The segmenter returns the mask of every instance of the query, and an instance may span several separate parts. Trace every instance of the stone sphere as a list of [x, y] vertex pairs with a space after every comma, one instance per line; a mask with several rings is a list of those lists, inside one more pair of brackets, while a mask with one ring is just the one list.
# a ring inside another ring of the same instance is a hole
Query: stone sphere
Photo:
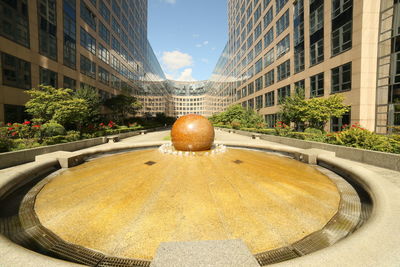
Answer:
[[208, 119], [200, 115], [193, 114], [189, 114], [181, 117], [177, 119], [172, 128], [171, 133], [172, 142], [176, 150], [185, 151], [200, 151], [209, 150], [213, 144], [214, 138], [214, 129], [212, 125]]

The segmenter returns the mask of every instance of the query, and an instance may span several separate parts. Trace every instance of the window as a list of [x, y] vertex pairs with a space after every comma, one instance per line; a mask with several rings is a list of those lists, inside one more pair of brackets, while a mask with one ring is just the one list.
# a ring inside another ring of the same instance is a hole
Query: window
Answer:
[[323, 96], [324, 94], [324, 73], [320, 73], [316, 75], [310, 77], [310, 97], [316, 97]]
[[31, 68], [30, 63], [13, 56], [9, 55], [5, 53], [1, 53], [2, 58], [2, 62], [1, 66], [2, 68], [2, 84], [13, 87], [24, 89], [31, 89]]
[[255, 98], [256, 102], [256, 109], [261, 109], [263, 106], [263, 96], [261, 95], [259, 96], [258, 96]]
[[264, 36], [264, 49], [268, 47], [272, 42], [274, 38], [274, 31], [272, 27]]
[[275, 105], [275, 91], [272, 91], [265, 94], [265, 105], [266, 107], [270, 107]]
[[247, 87], [248, 95], [250, 95], [254, 93], [254, 83], [252, 82], [250, 83], [249, 83]]
[[108, 44], [110, 44], [110, 33], [106, 26], [101, 22], [99, 20], [99, 36]]
[[323, 9], [324, 7], [322, 3], [316, 10], [310, 12], [310, 35], [323, 28]]
[[267, 52], [264, 58], [265, 60], [265, 67], [269, 66], [270, 65], [274, 62], [274, 48], [273, 48]]
[[261, 30], [262, 32], [261, 27], [261, 23], [260, 23], [255, 27], [254, 33], [254, 37], [255, 41], [261, 34]]
[[334, 93], [351, 90], [351, 62], [333, 69], [332, 70], [331, 72], [332, 76], [332, 93]]
[[76, 80], [73, 79], [66, 76], [64, 76], [63, 84], [63, 88], [68, 88], [74, 90], [76, 89]]
[[260, 17], [261, 15], [261, 6], [260, 4], [256, 10], [255, 9], [254, 16], [254, 22], [256, 23]]
[[254, 98], [248, 100], [248, 104], [247, 107], [248, 105], [248, 109], [254, 109]]
[[111, 86], [116, 89], [120, 89], [121, 85], [121, 80], [119, 78], [112, 74], [111, 77]]
[[243, 87], [242, 90], [242, 97], [248, 96], [247, 95], [247, 87]]
[[294, 55], [294, 72], [297, 73], [303, 71], [305, 67], [305, 60], [304, 56], [305, 52], [304, 51], [304, 47], [302, 46], [298, 47], [297, 47], [293, 50], [295, 50]]
[[81, 54], [80, 63], [80, 72], [94, 79], [96, 78], [96, 64], [88, 59], [82, 55]]
[[334, 18], [336, 17], [345, 11], [353, 5], [353, 0], [332, 0], [332, 18]]
[[110, 57], [110, 53], [109, 52], [103, 45], [99, 43], [98, 56], [101, 60], [108, 64], [109, 64]]
[[57, 43], [56, 34], [57, 30], [56, 25], [56, 4], [55, 0], [38, 0], [38, 10], [39, 16], [38, 14], [39, 24], [39, 52], [43, 55], [48, 57], [54, 60], [57, 60]]
[[277, 80], [279, 81], [288, 78], [290, 75], [290, 60], [288, 60], [278, 66], [277, 69]]
[[120, 49], [120, 43], [113, 35], [112, 37], [112, 41], [111, 46], [113, 50], [119, 54], [121, 54]]
[[120, 36], [121, 32], [121, 28], [119, 24], [115, 18], [116, 17], [112, 17], [112, 25], [111, 23], [113, 31], [119, 36]]
[[301, 95], [304, 99], [305, 95], [304, 96], [305, 87], [305, 81], [304, 79], [299, 81], [298, 81], [294, 83], [294, 86], [295, 92], [297, 95]]
[[265, 82], [265, 87], [267, 87], [273, 84], [274, 84], [274, 69], [265, 74], [264, 80]]
[[284, 55], [285, 54], [290, 50], [290, 42], [289, 33], [288, 35], [279, 42], [278, 41], [277, 48], [277, 56], [276, 54], [277, 59]]
[[324, 56], [323, 39], [320, 39], [320, 40], [312, 44], [310, 44], [310, 65], [314, 65], [319, 63], [323, 61], [324, 60]]
[[255, 74], [259, 73], [259, 71], [260, 73], [263, 67], [262, 60], [262, 59], [261, 57], [255, 64]]
[[248, 54], [247, 57], [247, 63], [250, 64], [254, 58], [254, 54], [252, 49]]
[[75, 5], [75, 1], [64, 1], [64, 7], [63, 5], [64, 15], [63, 13], [64, 19], [64, 34], [63, 55], [63, 64], [74, 69], [75, 69], [76, 65], [76, 22]]
[[80, 43], [82, 47], [83, 47], [92, 53], [92, 54], [96, 55], [96, 41], [94, 37], [93, 37], [81, 27], [80, 30]]
[[278, 98], [278, 104], [282, 104], [284, 101], [286, 97], [290, 97], [290, 85], [289, 85], [282, 87], [277, 90]]
[[350, 112], [345, 113], [342, 117], [338, 118], [335, 117], [331, 119], [330, 127], [331, 132], [335, 132], [342, 131], [344, 126], [349, 125], [350, 125], [351, 121], [351, 112], [349, 111]]
[[271, 7], [267, 12], [264, 17], [263, 20], [264, 25], [264, 29], [272, 22], [273, 18], [273, 8]]
[[112, 3], [112, 9], [117, 16], [120, 17], [121, 15], [121, 10], [117, 2], [120, 2], [118, 1], [113, 0]]
[[108, 71], [103, 68], [99, 66], [98, 69], [98, 75], [99, 81], [107, 85], [109, 84], [110, 80], [110, 75]]
[[278, 20], [276, 23], [276, 35], [279, 36], [279, 34], [283, 32], [287, 27], [288, 29], [289, 23], [289, 10], [287, 10]]
[[11, 122], [9, 123], [19, 122], [21, 123], [30, 118], [30, 115], [25, 112], [25, 106], [13, 105], [4, 104], [4, 122]]
[[258, 78], [255, 80], [255, 90], [258, 91], [262, 89], [263, 83], [263, 78], [262, 76]]
[[249, 35], [249, 36], [247, 40], [247, 47], [250, 48], [253, 43], [253, 34]]
[[27, 0], [14, 0], [12, 1], [0, 1], [0, 35], [1, 35], [17, 43], [29, 48], [29, 26], [28, 11]]
[[350, 21], [345, 24], [332, 32], [332, 54], [333, 56], [345, 51], [351, 48], [352, 46], [352, 21]]
[[261, 40], [255, 45], [254, 52], [254, 56], [256, 57], [261, 53], [262, 49], [262, 40]]
[[270, 3], [272, 1], [270, 0], [264, 0], [263, 3], [263, 9], [266, 9]]
[[51, 71], [51, 70], [40, 67], [39, 70], [40, 77], [38, 78], [40, 79], [39, 83], [42, 85], [47, 85], [57, 88], [58, 84], [58, 76], [56, 72]]
[[279, 12], [284, 6], [288, 1], [289, 0], [276, 0], [276, 14], [280, 13]]
[[253, 6], [252, 3], [251, 3], [248, 8], [246, 12], [247, 14], [247, 18], [250, 18], [251, 15], [253, 10]]
[[265, 116], [265, 120], [267, 124], [268, 129], [269, 128], [273, 128], [275, 126], [277, 119], [278, 121], [277, 114], [268, 114], [266, 115]]
[[81, 1], [80, 10], [80, 15], [83, 20], [94, 30], [96, 31], [96, 17], [94, 13], [84, 4], [84, 1]]
[[109, 24], [110, 22], [110, 11], [104, 3], [103, 0], [100, 0], [99, 5], [99, 11], [100, 15], [104, 18], [105, 22], [106, 20]]

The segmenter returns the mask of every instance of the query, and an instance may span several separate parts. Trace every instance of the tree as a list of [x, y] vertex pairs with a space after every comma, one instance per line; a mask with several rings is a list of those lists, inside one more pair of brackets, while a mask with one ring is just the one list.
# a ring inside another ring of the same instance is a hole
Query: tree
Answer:
[[327, 98], [313, 98], [307, 100], [307, 109], [304, 115], [304, 121], [307, 121], [309, 126], [310, 127], [322, 130], [323, 131], [326, 124], [332, 117], [342, 117], [345, 113], [349, 111], [349, 106], [344, 105], [343, 102], [344, 99], [342, 95], [334, 95]]
[[136, 98], [132, 96], [128, 96], [120, 94], [108, 99], [104, 102], [104, 105], [108, 107], [112, 112], [115, 120], [121, 122], [125, 122], [128, 116], [136, 114], [137, 110], [141, 109], [142, 105]]
[[31, 114], [35, 120], [44, 123], [51, 121], [64, 125], [69, 124], [75, 124], [77, 129], [81, 128], [82, 123], [86, 120], [89, 110], [87, 102], [83, 99], [75, 97], [72, 90], [70, 89], [59, 88], [57, 89], [50, 86], [45, 86], [41, 85], [36, 89], [34, 88], [26, 92], [31, 96], [31, 99], [25, 104], [27, 112]]
[[87, 123], [95, 122], [99, 120], [101, 105], [102, 107], [102, 102], [100, 97], [98, 93], [95, 89], [92, 88], [87, 86], [84, 86], [79, 89], [76, 90], [74, 94], [75, 97], [80, 99], [84, 99], [88, 105]]
[[209, 119], [212, 123], [217, 124], [229, 125], [235, 128], [239, 128], [243, 127], [250, 128], [258, 128], [263, 127], [264, 121], [262, 117], [256, 113], [251, 109], [246, 110], [239, 104], [235, 104], [237, 105], [232, 105], [228, 107], [226, 111], [217, 114], [213, 114]]
[[283, 121], [287, 123], [293, 122], [295, 125], [295, 129], [299, 130], [301, 124], [305, 122], [304, 116], [308, 108], [307, 102], [304, 98], [304, 90], [302, 89], [297, 89], [295, 95], [290, 97], [286, 97], [283, 103], [279, 112]]

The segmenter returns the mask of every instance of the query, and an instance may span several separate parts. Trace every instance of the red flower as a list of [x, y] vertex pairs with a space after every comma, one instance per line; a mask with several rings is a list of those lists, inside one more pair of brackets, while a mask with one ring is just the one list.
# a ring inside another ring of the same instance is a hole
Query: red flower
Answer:
[[18, 133], [16, 132], [14, 132], [10, 135], [14, 136]]
[[33, 125], [32, 127], [38, 128], [42, 127], [39, 125]]
[[15, 128], [12, 127], [9, 127], [8, 130], [11, 131]]
[[99, 126], [104, 126], [104, 123], [100, 123]]
[[26, 121], [22, 124], [24, 125], [28, 125], [32, 122], [29, 121]]
[[11, 126], [12, 124], [11, 123], [7, 123], [7, 126]]

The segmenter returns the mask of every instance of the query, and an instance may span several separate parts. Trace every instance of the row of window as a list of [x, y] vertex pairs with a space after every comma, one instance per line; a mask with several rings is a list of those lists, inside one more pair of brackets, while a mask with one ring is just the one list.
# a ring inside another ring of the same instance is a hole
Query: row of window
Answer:
[[[331, 70], [331, 93], [336, 93], [351, 90], [351, 62], [337, 67]], [[264, 88], [271, 86], [275, 81], [275, 70], [273, 69], [265, 74], [265, 75], [258, 78], [253, 82], [249, 83], [248, 85], [237, 91], [237, 99], [250, 95], [262, 89], [263, 87], [263, 78], [264, 80]], [[310, 77], [310, 97], [318, 97], [324, 95], [324, 73], [320, 73]], [[277, 71], [277, 81], [281, 80], [290, 75], [290, 62], [289, 60], [278, 66]], [[295, 88], [300, 88], [304, 89], [304, 79], [302, 81], [295, 83]], [[255, 90], [253, 89], [255, 84]], [[278, 96], [279, 94], [279, 88], [278, 90]]]

